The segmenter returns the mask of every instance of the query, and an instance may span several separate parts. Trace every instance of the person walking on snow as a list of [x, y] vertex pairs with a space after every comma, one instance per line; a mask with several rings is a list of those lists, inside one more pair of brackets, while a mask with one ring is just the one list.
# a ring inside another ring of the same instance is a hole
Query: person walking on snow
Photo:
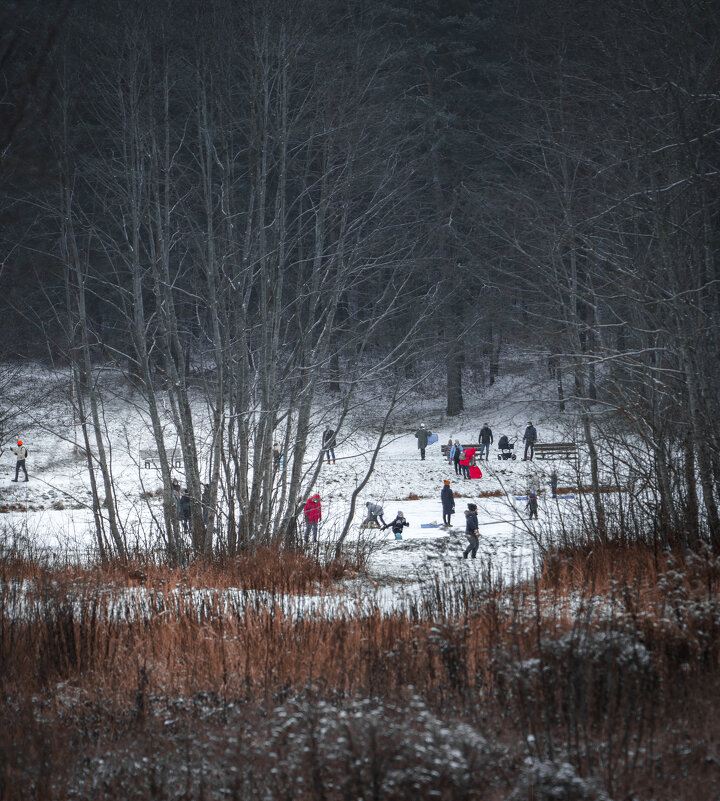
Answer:
[[478, 527], [477, 506], [472, 503], [468, 503], [468, 507], [465, 511], [466, 521], [466, 533], [469, 543], [463, 554], [463, 558], [467, 559], [469, 553], [472, 559], [475, 559], [479, 546]]
[[398, 511], [396, 518], [391, 523], [383, 525], [382, 530], [389, 528], [391, 528], [394, 534], [396, 540], [402, 540], [402, 534], [403, 528], [409, 526], [409, 522], [405, 519], [402, 511]]
[[24, 471], [25, 478], [25, 482], [29, 481], [26, 465], [26, 458], [29, 452], [27, 448], [23, 444], [22, 440], [17, 440], [17, 447], [11, 447], [11, 452], [16, 455], [16, 470], [15, 477], [12, 481], [17, 482], [20, 470]]
[[441, 500], [443, 511], [443, 524], [449, 527], [451, 526], [451, 516], [455, 511], [454, 495], [451, 489], [451, 481], [447, 479], [443, 483], [443, 487], [441, 491]]
[[317, 533], [318, 523], [322, 520], [321, 509], [321, 500], [319, 494], [313, 494], [307, 501], [304, 507], [304, 516], [306, 525], [305, 538], [305, 543], [309, 542], [311, 530], [312, 532], [313, 542], [317, 542]]
[[324, 431], [323, 436], [322, 447], [325, 452], [326, 460], [329, 465], [332, 457], [332, 464], [335, 464], [335, 453], [334, 449], [336, 444], [336, 432], [331, 428], [329, 427]]
[[[532, 460], [534, 455], [534, 446], [537, 440], [537, 432], [532, 422], [528, 422], [523, 438], [525, 445], [524, 456], [523, 461]], [[530, 455], [528, 460], [528, 451]]]
[[460, 457], [462, 454], [462, 446], [457, 438], [450, 449], [450, 457], [452, 461], [455, 466], [455, 475], [457, 476], [461, 475], [462, 471], [460, 469]]
[[483, 452], [485, 452], [487, 462], [489, 459], [490, 444], [494, 442], [492, 430], [490, 428], [488, 423], [484, 423], [483, 428], [479, 431], [478, 441], [480, 445], [480, 449], [479, 460], [482, 460]]
[[529, 520], [532, 520], [533, 518], [538, 519], [538, 502], [537, 495], [535, 491], [531, 491], [529, 497], [526, 507], [527, 511], [529, 511]]
[[425, 451], [427, 447], [428, 440], [432, 432], [425, 428], [424, 422], [414, 434], [418, 441], [418, 449], [420, 450], [421, 460], [425, 460]]
[[372, 523], [378, 528], [386, 525], [383, 516], [384, 511], [382, 506], [368, 501], [366, 502], [367, 512], [367, 516], [362, 525], [366, 528], [368, 523]]

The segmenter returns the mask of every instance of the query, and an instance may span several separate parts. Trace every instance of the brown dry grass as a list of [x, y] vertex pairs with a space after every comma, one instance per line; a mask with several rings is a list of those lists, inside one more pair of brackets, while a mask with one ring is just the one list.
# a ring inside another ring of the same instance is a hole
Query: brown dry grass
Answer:
[[[403, 612], [301, 616], [287, 609], [284, 594], [329, 583], [338, 567], [311, 566], [306, 555], [258, 553], [227, 563], [201, 563], [180, 572], [147, 565], [114, 565], [107, 569], [50, 571], [25, 562], [6, 565], [1, 584], [0, 677], [5, 724], [0, 732], [0, 799], [66, 798], [87, 748], [130, 760], [145, 777], [142, 757], [162, 741], [167, 765], [173, 765], [181, 735], [173, 739], [169, 732], [198, 728], [184, 760], [228, 736], [232, 709], [242, 709], [243, 726], [261, 736], [270, 712], [296, 699], [343, 708], [354, 699], [381, 699], [385, 725], [392, 726], [408, 703], [408, 687], [444, 723], [466, 722], [505, 751], [492, 766], [493, 781], [453, 790], [450, 798], [508, 798], [525, 756], [572, 761], [581, 775], [594, 775], [614, 797], [698, 799], [716, 793], [720, 721], [712, 709], [720, 700], [718, 598], [720, 561], [708, 553], [693, 556], [605, 544], [549, 553], [536, 583], [508, 588], [466, 578], [432, 587]], [[308, 761], [304, 798], [341, 798], [316, 778]], [[163, 797], [171, 779], [151, 779], [140, 798]], [[106, 798], [121, 798], [126, 789], [110, 784]], [[217, 591], [232, 586], [244, 588], [234, 597]], [[270, 593], [261, 601], [252, 593], [254, 586]], [[143, 587], [129, 575], [141, 570]], [[349, 762], [338, 774], [351, 775]], [[173, 720], [167, 731], [158, 721]]]

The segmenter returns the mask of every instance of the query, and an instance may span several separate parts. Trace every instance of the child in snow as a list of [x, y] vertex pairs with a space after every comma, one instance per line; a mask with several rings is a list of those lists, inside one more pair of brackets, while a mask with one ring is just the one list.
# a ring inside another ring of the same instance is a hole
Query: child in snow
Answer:
[[15, 478], [11, 480], [17, 483], [20, 469], [24, 472], [25, 478], [25, 483], [29, 480], [25, 462], [27, 456], [29, 452], [27, 448], [23, 444], [22, 440], [17, 440], [17, 447], [11, 447], [11, 452], [16, 455], [16, 469]]
[[405, 519], [402, 511], [398, 511], [396, 518], [391, 523], [383, 525], [382, 530], [389, 528], [391, 528], [397, 541], [402, 539], [402, 532], [403, 528], [409, 526], [409, 522]]
[[447, 445], [447, 459], [448, 463], [452, 463], [453, 459], [453, 455], [452, 451], [453, 443], [452, 439], [449, 439]]
[[529, 519], [538, 518], [538, 503], [536, 491], [532, 491], [529, 496], [529, 498], [526, 507], [529, 512]]

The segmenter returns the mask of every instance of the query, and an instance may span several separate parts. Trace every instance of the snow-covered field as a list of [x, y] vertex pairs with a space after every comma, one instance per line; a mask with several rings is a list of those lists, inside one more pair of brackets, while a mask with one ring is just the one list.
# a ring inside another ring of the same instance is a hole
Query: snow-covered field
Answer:
[[[560, 487], [578, 485], [577, 465], [564, 459], [522, 462], [521, 437], [528, 419], [535, 423], [541, 441], [567, 440], [571, 435], [572, 415], [560, 417], [550, 384], [539, 367], [534, 377], [505, 375], [491, 388], [466, 388], [466, 412], [450, 420], [445, 417], [441, 385], [427, 386], [397, 411], [372, 476], [359, 499], [353, 522], [352, 536], [371, 540], [370, 579], [415, 579], [459, 569], [493, 569], [509, 579], [528, 574], [538, 556], [538, 547], [552, 532], [577, 522], [580, 496], [551, 500], [548, 486], [550, 473], [557, 469]], [[85, 554], [94, 544], [89, 480], [84, 459], [76, 454], [72, 411], [67, 392], [68, 376], [34, 366], [23, 371], [21, 399], [35, 399], [18, 425], [7, 433], [0, 486], [0, 525], [4, 542], [57, 554], [64, 559]], [[118, 379], [115, 392], [106, 392], [103, 409], [121, 518], [130, 543], [145, 547], [155, 547], [153, 516], [158, 514], [160, 498], [150, 497], [161, 485], [156, 469], [147, 469], [139, 462], [139, 448], [151, 446], [148, 421], [139, 398]], [[321, 495], [324, 510], [319, 537], [329, 543], [338, 537], [348, 513], [350, 495], [365, 474], [375, 442], [376, 419], [361, 405], [338, 436], [335, 465], [323, 464], [315, 490]], [[463, 480], [441, 455], [440, 444], [457, 439], [464, 443], [477, 441], [479, 429], [487, 421], [495, 434], [489, 461], [481, 462], [482, 480]], [[383, 505], [387, 523], [402, 509], [410, 525], [399, 542], [389, 531], [360, 531], [367, 499]], [[463, 512], [469, 501], [478, 504], [481, 544], [476, 565], [457, 562], [466, 544]], [[27, 463], [31, 481], [13, 483], [15, 459], [7, 448], [21, 437], [30, 451]], [[446, 477], [457, 497], [452, 529], [443, 529], [440, 492]], [[440, 438], [428, 448], [426, 459], [421, 462], [414, 433], [421, 421]], [[517, 461], [498, 460], [497, 441], [502, 433], [517, 438]], [[533, 488], [540, 492], [539, 521], [528, 522], [523, 497]], [[198, 430], [203, 431], [204, 404], [196, 404]], [[176, 472], [182, 486], [185, 478], [181, 470]]]

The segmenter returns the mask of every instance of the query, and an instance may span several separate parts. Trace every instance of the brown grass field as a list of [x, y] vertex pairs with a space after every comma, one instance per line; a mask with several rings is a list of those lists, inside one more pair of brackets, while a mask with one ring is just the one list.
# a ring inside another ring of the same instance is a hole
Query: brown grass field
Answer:
[[[504, 587], [487, 572], [427, 587], [403, 611], [297, 617], [278, 601], [283, 594], [327, 592], [352, 565], [323, 565], [299, 553], [266, 550], [226, 563], [196, 563], [185, 571], [140, 564], [56, 570], [12, 559], [0, 564], [0, 681], [2, 688], [0, 799], [479, 799], [714, 799], [720, 792], [719, 558], [605, 544], [548, 553], [541, 575], [532, 584]], [[267, 592], [265, 603], [256, 602], [253, 590]]]

